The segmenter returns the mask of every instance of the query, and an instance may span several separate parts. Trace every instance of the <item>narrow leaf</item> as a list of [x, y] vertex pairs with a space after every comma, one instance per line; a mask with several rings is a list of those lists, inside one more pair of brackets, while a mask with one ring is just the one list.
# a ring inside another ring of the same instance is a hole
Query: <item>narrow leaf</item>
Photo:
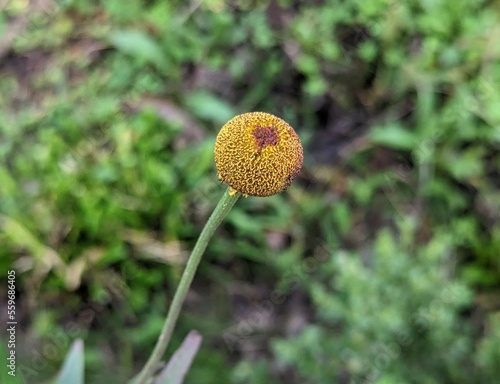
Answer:
[[406, 128], [398, 124], [389, 124], [382, 127], [376, 127], [371, 131], [370, 136], [372, 142], [376, 144], [383, 145], [394, 149], [411, 150], [418, 144], [418, 140], [414, 133], [410, 131]]
[[203, 119], [211, 120], [219, 124], [223, 124], [234, 116], [236, 113], [233, 107], [226, 101], [210, 92], [204, 91], [196, 91], [187, 95], [186, 99], [186, 103], [192, 113], [196, 116]]
[[139, 30], [120, 30], [112, 33], [110, 37], [111, 43], [119, 50], [126, 54], [153, 64], [163, 70], [166, 66], [167, 62], [161, 47], [153, 38], [144, 32]]
[[76, 339], [73, 343], [70, 350], [66, 356], [62, 369], [60, 373], [55, 382], [55, 384], [84, 384], [84, 347], [82, 339]]
[[191, 331], [186, 337], [181, 345], [177, 350], [161, 373], [154, 382], [156, 384], [182, 384], [185, 377], [198, 350], [202, 340], [202, 338], [197, 331]]

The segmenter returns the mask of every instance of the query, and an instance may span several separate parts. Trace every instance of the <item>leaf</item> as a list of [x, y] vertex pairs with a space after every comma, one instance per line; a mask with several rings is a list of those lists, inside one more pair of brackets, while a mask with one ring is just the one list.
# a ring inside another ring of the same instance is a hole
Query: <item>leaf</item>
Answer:
[[66, 356], [62, 369], [56, 380], [54, 384], [84, 384], [84, 347], [82, 339], [78, 339], [73, 342], [70, 350]]
[[467, 150], [460, 151], [448, 151], [444, 153], [442, 164], [447, 168], [451, 175], [458, 180], [462, 180], [477, 179], [482, 177], [484, 173], [484, 165], [483, 161], [484, 155], [484, 149], [480, 147], [474, 147]]
[[188, 95], [186, 99], [186, 103], [192, 113], [198, 117], [204, 119], [211, 120], [219, 124], [225, 123], [235, 115], [235, 112], [232, 106], [224, 100], [209, 92], [203, 91], [197, 91]]
[[382, 127], [377, 127], [372, 130], [370, 136], [372, 143], [383, 145], [391, 148], [398, 149], [403, 149], [410, 150], [414, 148], [418, 142], [417, 137], [413, 133], [409, 131], [404, 127], [398, 124], [389, 124]]
[[171, 358], [167, 365], [155, 381], [154, 384], [182, 384], [185, 376], [198, 350], [202, 340], [202, 338], [197, 331], [191, 331], [186, 337], [180, 346]]
[[168, 65], [164, 54], [159, 44], [151, 37], [142, 31], [136, 30], [120, 30], [111, 34], [110, 39], [111, 42], [116, 48], [124, 53], [145, 61], [156, 65], [158, 68], [163, 69]]
[[35, 268], [40, 279], [53, 269], [55, 269], [58, 274], [61, 275], [65, 267], [65, 265], [60, 255], [53, 249], [40, 242], [36, 236], [29, 231], [29, 229], [11, 217], [0, 215], [0, 233], [3, 232], [8, 239], [15, 245], [27, 250], [36, 262], [39, 263]]

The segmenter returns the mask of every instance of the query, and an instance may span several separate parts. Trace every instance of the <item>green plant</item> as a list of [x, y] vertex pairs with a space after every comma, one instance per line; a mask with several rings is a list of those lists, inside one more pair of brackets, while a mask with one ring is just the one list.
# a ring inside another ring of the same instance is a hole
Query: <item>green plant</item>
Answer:
[[353, 253], [340, 249], [332, 253], [332, 257], [315, 270], [315, 279], [305, 279], [301, 282], [312, 298], [316, 311], [314, 323], [308, 325], [292, 340], [278, 339], [272, 344], [275, 352], [283, 364], [295, 366], [302, 380], [307, 383], [324, 383], [333, 378], [339, 380], [342, 375], [348, 375], [357, 383], [412, 383], [433, 382], [438, 377], [452, 377], [455, 382], [466, 382], [473, 368], [467, 364], [467, 353], [471, 346], [471, 330], [458, 320], [461, 311], [471, 304], [470, 290], [448, 271], [448, 258], [453, 257], [453, 240], [444, 232], [438, 232], [424, 245], [415, 250], [415, 222], [409, 218], [399, 224], [399, 232], [396, 236], [388, 230], [380, 231], [372, 247], [366, 249], [367, 254]]
[[[262, 196], [267, 196], [282, 192], [289, 185], [302, 166], [303, 152], [300, 140], [291, 127], [280, 119], [270, 114], [258, 113], [250, 113], [234, 117], [221, 130], [217, 139], [215, 154], [219, 175], [224, 175], [224, 181], [230, 185], [211, 215], [203, 229], [190, 256], [172, 301], [161, 332], [155, 347], [144, 367], [131, 382], [139, 384], [149, 383], [157, 370], [158, 365], [168, 346], [183, 304], [201, 259], [209, 241], [224, 218], [229, 212], [242, 193], [246, 195], [251, 194], [254, 189]], [[191, 334], [162, 371], [154, 382], [159, 383], [181, 383], [201, 341], [193, 342]], [[79, 339], [73, 346], [68, 354], [57, 383], [83, 383], [83, 343]], [[237, 169], [231, 166], [238, 163]], [[246, 170], [243, 174], [239, 168]], [[263, 129], [266, 136], [262, 136]]]
[[219, 225], [238, 199], [240, 195], [240, 193], [230, 194], [228, 190], [223, 196], [212, 214], [206, 224], [198, 239], [197, 243], [192, 252], [172, 302], [162, 330], [155, 348], [143, 369], [139, 374], [136, 382], [140, 384], [146, 383], [156, 370], [156, 366], [164, 354], [169, 342], [182, 306], [204, 251], [210, 239]]
[[[469, 290], [472, 298], [464, 309], [445, 307], [464, 330], [456, 339], [467, 339], [466, 365], [474, 366], [475, 381], [489, 383], [495, 380], [496, 342], [500, 266], [498, 257], [500, 196], [497, 186], [499, 155], [499, 94], [498, 12], [489, 1], [428, 2], [375, 0], [369, 3], [356, 0], [199, 2], [130, 0], [124, 8], [121, 1], [68, 0], [53, 6], [38, 2], [7, 1], [0, 16], [1, 43], [0, 57], [0, 270], [16, 270], [22, 329], [19, 339], [19, 370], [27, 383], [42, 383], [53, 377], [74, 339], [85, 340], [85, 380], [94, 383], [122, 383], [135, 374], [147, 358], [162, 327], [165, 304], [170, 302], [196, 238], [220, 197], [220, 185], [214, 176], [212, 148], [217, 128], [241, 111], [256, 110], [276, 111], [299, 130], [308, 152], [305, 170], [287, 193], [263, 199], [240, 199], [209, 246], [166, 353], [170, 357], [191, 329], [199, 330], [205, 341], [185, 379], [186, 383], [233, 383], [302, 382], [315, 360], [285, 363], [317, 334], [351, 342], [336, 326], [318, 316], [327, 307], [312, 298], [311, 280], [325, 287], [324, 302], [363, 292], [367, 303], [373, 294], [355, 278], [339, 290], [332, 279], [342, 274], [322, 258], [314, 271], [315, 257], [326, 249], [331, 258], [346, 253], [359, 262], [357, 270], [380, 283], [382, 274], [369, 268], [383, 253], [369, 249], [386, 230], [411, 258], [425, 252], [430, 240], [444, 237], [454, 257], [446, 259], [450, 279]], [[433, 342], [426, 339], [415, 354], [393, 359], [388, 371], [400, 372], [432, 355]], [[416, 222], [412, 250], [402, 247], [398, 222], [410, 217]], [[406, 292], [391, 297], [390, 306], [406, 314], [409, 303], [424, 297]], [[364, 314], [374, 333], [381, 334], [388, 320], [374, 312]], [[456, 382], [451, 370], [428, 369], [429, 381]], [[264, 323], [255, 325], [260, 303], [274, 304]], [[351, 366], [341, 380], [357, 379]], [[273, 348], [274, 340], [286, 340], [285, 348]], [[446, 351], [446, 366], [452, 367], [453, 353]], [[425, 258], [419, 258], [424, 270], [434, 264]], [[381, 301], [377, 288], [372, 297]]]
[[[282, 192], [289, 185], [300, 169], [303, 159], [303, 152], [300, 140], [291, 127], [280, 119], [270, 114], [258, 113], [247, 113], [234, 118], [224, 125], [219, 133], [214, 151], [219, 176], [230, 186], [219, 202], [203, 229], [189, 259], [171, 304], [163, 327], [154, 350], [143, 369], [139, 374], [135, 382], [139, 384], [145, 384], [154, 373], [158, 364], [168, 345], [183, 303], [185, 299], [199, 264], [210, 239], [224, 218], [231, 209], [241, 194], [247, 195], [254, 193], [260, 196], [267, 196]], [[271, 136], [269, 140], [263, 139], [262, 134], [263, 129], [265, 135]]]

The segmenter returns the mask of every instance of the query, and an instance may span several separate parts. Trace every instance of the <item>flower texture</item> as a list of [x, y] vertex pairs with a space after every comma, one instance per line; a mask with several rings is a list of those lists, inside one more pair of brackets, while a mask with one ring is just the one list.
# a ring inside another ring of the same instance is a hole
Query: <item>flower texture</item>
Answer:
[[303, 149], [299, 138], [292, 127], [283, 120], [271, 114], [260, 112], [252, 112], [236, 116], [225, 124], [221, 129], [216, 140], [214, 154], [219, 179], [228, 184], [232, 193], [240, 192], [244, 195], [257, 196], [268, 196], [282, 192], [289, 186], [298, 173], [303, 163]]

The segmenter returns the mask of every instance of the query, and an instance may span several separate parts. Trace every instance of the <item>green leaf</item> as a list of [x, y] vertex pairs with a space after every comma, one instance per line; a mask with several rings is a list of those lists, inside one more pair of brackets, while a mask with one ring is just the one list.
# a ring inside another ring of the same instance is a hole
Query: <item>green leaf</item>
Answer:
[[193, 114], [200, 118], [213, 121], [219, 124], [223, 124], [232, 118], [235, 114], [234, 108], [224, 100], [209, 92], [203, 91], [197, 91], [188, 95], [185, 102]]
[[480, 178], [484, 172], [484, 165], [483, 161], [484, 153], [484, 149], [480, 147], [476, 147], [463, 151], [448, 151], [443, 157], [442, 163], [457, 180]]
[[155, 381], [154, 384], [182, 384], [185, 377], [198, 350], [202, 340], [202, 338], [198, 332], [194, 331], [190, 331], [180, 346], [171, 358], [167, 365]]
[[391, 148], [398, 149], [409, 150], [413, 149], [417, 145], [418, 140], [414, 133], [411, 132], [400, 124], [395, 123], [389, 124], [382, 127], [378, 127], [374, 128], [371, 132], [370, 138], [373, 143], [383, 145]]
[[122, 30], [114, 32], [110, 36], [110, 41], [116, 48], [124, 53], [153, 64], [157, 66], [158, 68], [163, 69], [168, 65], [164, 54], [159, 44], [151, 37], [142, 31], [136, 30]]
[[53, 249], [44, 245], [36, 236], [31, 233], [29, 229], [14, 219], [6, 216], [0, 215], [0, 233], [3, 233], [12, 243], [29, 251], [33, 258], [44, 265], [49, 270], [55, 267], [59, 274], [64, 267], [64, 263], [60, 255]]
[[73, 342], [70, 350], [66, 356], [62, 369], [55, 382], [55, 384], [84, 384], [84, 347], [82, 339], [78, 339]]

